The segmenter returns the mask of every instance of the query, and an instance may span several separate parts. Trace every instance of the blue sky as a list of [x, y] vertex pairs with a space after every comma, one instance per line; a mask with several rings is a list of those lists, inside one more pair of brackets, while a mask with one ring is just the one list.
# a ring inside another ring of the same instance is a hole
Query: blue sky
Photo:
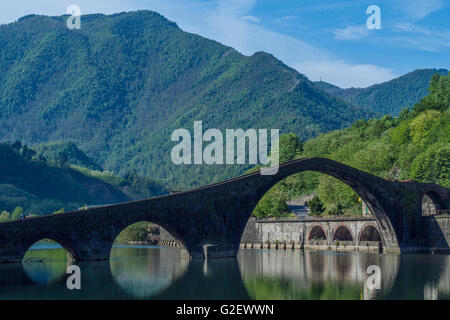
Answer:
[[[174, 21], [185, 31], [192, 32], [218, 41], [235, 48], [243, 54], [250, 55], [257, 51], [264, 51], [268, 52], [313, 80], [321, 79], [342, 87], [363, 87], [386, 81], [418, 68], [450, 68], [450, 0], [364, 0], [342, 1], [310, 0], [105, 0], [49, 0], [33, 1], [16, 0], [0, 3], [0, 23], [10, 23], [22, 16], [32, 13], [51, 15], [65, 14], [68, 6], [74, 4], [81, 8], [82, 14], [95, 13], [111, 13], [144, 9], [154, 10]], [[379, 5], [381, 12], [381, 29], [369, 30], [366, 25], [366, 21], [370, 15], [365, 13], [368, 5]]]

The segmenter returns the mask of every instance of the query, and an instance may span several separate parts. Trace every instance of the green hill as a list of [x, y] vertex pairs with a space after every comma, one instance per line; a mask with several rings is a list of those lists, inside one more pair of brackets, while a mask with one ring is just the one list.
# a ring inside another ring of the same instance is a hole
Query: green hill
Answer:
[[5, 210], [11, 212], [17, 207], [22, 207], [26, 213], [47, 214], [64, 207], [65, 211], [76, 209], [84, 205], [95, 205], [115, 203], [154, 196], [168, 193], [161, 185], [154, 181], [131, 174], [123, 178], [115, 176], [108, 172], [94, 171], [78, 166], [71, 166], [68, 162], [62, 163], [63, 167], [50, 166], [43, 157], [25, 145], [17, 142], [11, 145], [4, 143], [0, 144], [0, 211]]
[[45, 158], [46, 162], [53, 165], [63, 165], [67, 162], [68, 163], [86, 168], [93, 170], [98, 170], [102, 171], [103, 169], [91, 159], [72, 142], [68, 141], [53, 141], [55, 142], [37, 144], [31, 148], [36, 151], [39, 157]]
[[323, 81], [315, 82], [319, 87], [332, 94], [345, 100], [350, 103], [370, 109], [381, 114], [398, 115], [401, 110], [406, 107], [410, 108], [416, 103], [426, 96], [431, 77], [435, 74], [446, 75], [449, 71], [445, 69], [419, 69], [392, 80], [365, 88], [357, 88], [343, 89]]
[[14, 141], [19, 140], [31, 145], [61, 140], [73, 142], [101, 167], [123, 175], [131, 171], [156, 178], [181, 188], [209, 183], [241, 173], [246, 167], [237, 166], [211, 167], [205, 166], [177, 167], [170, 162], [170, 151], [174, 144], [170, 141], [171, 133], [178, 128], [192, 129], [194, 120], [202, 120], [205, 128], [231, 129], [236, 128], [279, 128], [283, 133], [293, 132], [305, 140], [316, 136], [320, 133], [345, 127], [359, 119], [374, 116], [373, 112], [349, 104], [319, 89], [303, 75], [285, 65], [267, 53], [259, 52], [251, 56], [245, 56], [224, 45], [181, 30], [176, 25], [155, 12], [140, 11], [110, 15], [84, 15], [81, 30], [68, 30], [66, 23], [67, 16], [51, 17], [33, 15], [21, 18], [18, 22], [0, 26], [0, 140]]
[[[287, 160], [295, 158], [326, 157], [387, 179], [405, 180], [410, 179], [421, 182], [434, 183], [450, 188], [450, 75], [444, 76], [436, 75], [432, 77], [428, 95], [410, 109], [404, 109], [397, 118], [386, 115], [380, 119], [362, 120], [355, 122], [351, 127], [324, 134], [308, 141], [299, 147], [298, 139], [291, 135], [280, 140], [281, 155], [290, 155], [282, 159]], [[332, 177], [311, 172], [306, 172], [291, 176], [278, 184], [268, 192], [258, 206], [255, 215], [260, 216], [288, 215], [289, 211], [285, 204], [287, 200], [315, 190], [326, 208], [325, 214], [349, 213], [360, 214], [360, 207], [357, 194], [349, 187]], [[297, 152], [287, 152], [296, 148]]]

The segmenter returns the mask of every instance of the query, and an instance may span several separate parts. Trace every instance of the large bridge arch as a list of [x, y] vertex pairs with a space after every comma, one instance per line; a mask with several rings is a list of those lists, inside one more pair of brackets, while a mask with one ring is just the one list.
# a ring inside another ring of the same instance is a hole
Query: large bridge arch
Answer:
[[401, 212], [396, 212], [395, 208], [390, 201], [391, 196], [396, 196], [390, 194], [389, 181], [329, 159], [321, 158], [310, 158], [290, 161], [280, 165], [278, 173], [272, 176], [261, 176], [254, 180], [261, 180], [261, 187], [259, 187], [258, 194], [259, 199], [278, 182], [296, 173], [307, 171], [313, 171], [329, 175], [343, 182], [356, 192], [368, 206], [373, 213], [384, 245], [392, 251], [400, 251], [400, 246], [398, 235], [401, 234], [401, 229], [397, 224], [398, 222], [396, 214]]

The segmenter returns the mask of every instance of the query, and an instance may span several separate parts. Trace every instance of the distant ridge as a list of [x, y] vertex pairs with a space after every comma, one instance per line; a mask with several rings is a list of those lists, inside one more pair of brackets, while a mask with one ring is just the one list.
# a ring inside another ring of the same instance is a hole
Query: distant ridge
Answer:
[[356, 88], [342, 89], [337, 86], [321, 81], [315, 82], [315, 84], [324, 90], [353, 104], [367, 108], [381, 114], [397, 115], [402, 109], [406, 107], [410, 108], [428, 94], [427, 90], [431, 78], [433, 74], [448, 75], [448, 69], [418, 69], [402, 76], [386, 82], [365, 88]]

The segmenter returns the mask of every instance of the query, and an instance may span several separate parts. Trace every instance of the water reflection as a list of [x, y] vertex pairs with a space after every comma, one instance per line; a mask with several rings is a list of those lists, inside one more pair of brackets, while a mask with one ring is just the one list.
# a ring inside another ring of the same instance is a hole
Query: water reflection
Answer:
[[402, 255], [400, 267], [392, 289], [385, 297], [387, 299], [408, 299], [421, 300], [450, 299], [450, 256], [446, 255]]
[[[310, 251], [300, 252], [267, 250], [263, 251], [250, 250], [242, 253], [239, 257], [240, 269], [247, 289], [252, 299], [296, 299], [300, 300], [309, 299], [371, 299], [381, 297], [383, 293], [390, 291], [397, 273], [400, 261], [400, 255], [383, 255], [363, 253], [325, 252], [314, 252]], [[382, 290], [370, 290], [366, 289], [367, 269], [369, 265], [378, 265], [382, 271], [381, 284]]]
[[[111, 252], [110, 264], [112, 276], [118, 285], [128, 294], [136, 298], [149, 298], [160, 292], [171, 284], [174, 280], [178, 278], [185, 272], [189, 262], [188, 258], [182, 254], [182, 250], [175, 248], [165, 248], [161, 250], [149, 247], [114, 247]], [[150, 248], [155, 250], [149, 250]]]
[[226, 300], [230, 299], [237, 300], [249, 300], [250, 298], [243, 283], [237, 259], [223, 259], [201, 260], [195, 259], [190, 262], [185, 274], [173, 283], [173, 285], [159, 295], [152, 298], [155, 299], [163, 299], [170, 300], [175, 299], [180, 300], [184, 299], [205, 300]]
[[[66, 286], [66, 270], [68, 263], [65, 250], [61, 249], [30, 250], [22, 264], [0, 264], [0, 299], [450, 299], [450, 255], [384, 255], [364, 253], [312, 252], [262, 250], [242, 250], [237, 259], [192, 260], [186, 257], [186, 253], [176, 248], [136, 247], [116, 247], [112, 249], [110, 261], [80, 263], [82, 290], [68, 290]], [[367, 271], [369, 265], [378, 265], [381, 270], [381, 290], [370, 290], [366, 287]]]
[[53, 244], [44, 244], [33, 247], [26, 254], [22, 263], [25, 273], [35, 282], [41, 284], [49, 284], [57, 282], [64, 278], [65, 276], [68, 263], [67, 253], [59, 245]]

